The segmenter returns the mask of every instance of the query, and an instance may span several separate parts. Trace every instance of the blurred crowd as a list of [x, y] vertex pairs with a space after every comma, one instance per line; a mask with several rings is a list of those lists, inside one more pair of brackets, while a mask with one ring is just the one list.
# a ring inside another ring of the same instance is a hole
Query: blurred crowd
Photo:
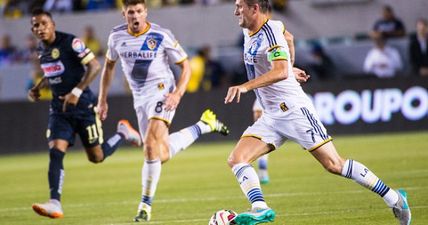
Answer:
[[[400, 18], [396, 16], [392, 7], [387, 5], [380, 10], [379, 20], [373, 22], [373, 29], [367, 32], [363, 40], [372, 40], [373, 46], [366, 54], [362, 69], [367, 76], [382, 78], [389, 78], [404, 73], [405, 61], [403, 63], [404, 53], [409, 60], [412, 75], [428, 77], [428, 21], [424, 18], [420, 18], [412, 28], [412, 32], [408, 32]], [[206, 91], [217, 88], [225, 87], [231, 84], [243, 83], [246, 79], [246, 71], [244, 65], [237, 66], [233, 71], [226, 70], [220, 61], [213, 56], [212, 52], [217, 46], [203, 46], [191, 52], [191, 60], [192, 75], [187, 92]], [[41, 6], [53, 11], [66, 12], [72, 10], [95, 10], [118, 7], [120, 0], [76, 0], [72, 1], [62, 0], [5, 1], [0, 0], [3, 5], [7, 5], [7, 10], [3, 8], [3, 13], [13, 13], [13, 9], [17, 9], [24, 14], [32, 7]], [[36, 52], [37, 42], [30, 34], [27, 38], [25, 44], [19, 48], [13, 44], [10, 35], [0, 36], [0, 67], [17, 63], [31, 63], [35, 66], [31, 74], [32, 83], [42, 76], [38, 68]], [[312, 76], [312, 80], [322, 81], [336, 79], [338, 78], [337, 69], [342, 65], [337, 65], [324, 48], [327, 47], [316, 41], [311, 43], [310, 50], [310, 60], [303, 66], [297, 60], [295, 65], [304, 69]], [[104, 43], [100, 43], [92, 26], [87, 26], [82, 32], [81, 38], [94, 53], [100, 57], [104, 55]], [[148, 1], [150, 5], [187, 4], [215, 4], [225, 0], [152, 0]], [[394, 39], [407, 39], [409, 43], [405, 52], [400, 52], [388, 42]], [[286, 4], [280, 6], [279, 10], [286, 10]], [[242, 47], [241, 41], [238, 46]]]
[[[64, 13], [84, 11], [92, 11], [122, 8], [122, 0], [0, 0], [0, 15], [5, 18], [12, 19], [16, 19], [29, 14], [35, 8], [42, 8], [48, 11], [55, 12]], [[145, 3], [151, 8], [158, 8], [166, 6], [193, 4], [198, 4], [207, 6], [214, 5], [226, 2], [235, 2], [232, 0], [149, 0]], [[273, 6], [275, 10], [285, 10], [287, 5], [288, 0], [273, 0]]]

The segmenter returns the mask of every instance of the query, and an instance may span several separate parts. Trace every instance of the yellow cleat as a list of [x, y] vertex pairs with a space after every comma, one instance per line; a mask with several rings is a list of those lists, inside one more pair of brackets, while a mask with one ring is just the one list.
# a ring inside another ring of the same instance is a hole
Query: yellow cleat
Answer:
[[200, 120], [204, 123], [210, 126], [212, 132], [217, 132], [225, 136], [229, 134], [230, 132], [226, 125], [217, 119], [215, 113], [209, 109], [208, 109], [203, 112], [203, 113]]

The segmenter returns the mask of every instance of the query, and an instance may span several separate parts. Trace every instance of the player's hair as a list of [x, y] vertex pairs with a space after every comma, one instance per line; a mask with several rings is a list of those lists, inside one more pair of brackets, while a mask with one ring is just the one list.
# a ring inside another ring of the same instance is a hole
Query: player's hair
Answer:
[[51, 13], [40, 8], [37, 8], [31, 11], [33, 12], [31, 13], [32, 17], [41, 15], [45, 15], [49, 17], [51, 20], [52, 18], [52, 17]]
[[130, 5], [144, 4], [145, 6], [145, 0], [122, 0], [123, 5], [124, 7], [128, 7]]
[[266, 13], [270, 11], [268, 10], [271, 10], [271, 8], [269, 0], [244, 0], [247, 5], [251, 6], [257, 4], [259, 5], [260, 9], [260, 10], [262, 13]]

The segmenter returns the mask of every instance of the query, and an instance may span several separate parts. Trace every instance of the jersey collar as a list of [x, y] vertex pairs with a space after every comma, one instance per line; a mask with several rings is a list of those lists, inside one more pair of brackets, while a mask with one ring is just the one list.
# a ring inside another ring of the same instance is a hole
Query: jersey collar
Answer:
[[258, 28], [256, 32], [252, 33], [249, 33], [250, 38], [251, 37], [258, 33], [262, 28], [269, 20], [270, 19], [266, 19], [264, 23]]
[[138, 33], [133, 33], [128, 27], [127, 31], [129, 34], [135, 37], [137, 37], [144, 34], [151, 28], [151, 24], [148, 22], [146, 22], [146, 28], [140, 32]]

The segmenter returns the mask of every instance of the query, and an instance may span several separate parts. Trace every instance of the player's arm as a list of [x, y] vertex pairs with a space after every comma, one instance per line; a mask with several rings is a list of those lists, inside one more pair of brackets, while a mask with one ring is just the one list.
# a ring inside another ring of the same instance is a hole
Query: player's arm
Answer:
[[86, 65], [87, 68], [85, 73], [82, 78], [80, 83], [74, 88], [73, 88], [71, 92], [64, 96], [59, 98], [64, 99], [63, 107], [63, 111], [66, 111], [66, 108], [67, 104], [76, 105], [78, 103], [80, 96], [83, 92], [95, 78], [100, 70], [101, 69], [100, 64], [96, 58], [95, 59], [95, 56], [87, 62]]
[[105, 120], [107, 117], [108, 108], [107, 99], [108, 92], [112, 81], [114, 76], [115, 61], [110, 60], [106, 58], [103, 69], [101, 75], [99, 92], [97, 109], [101, 120]]
[[[240, 95], [254, 89], [270, 85], [272, 84], [288, 78], [288, 64], [286, 60], [282, 59], [272, 60], [272, 69], [266, 73], [258, 77], [240, 85], [230, 87], [225, 98], [225, 103], [231, 103], [236, 97], [236, 102], [239, 103], [240, 101]], [[275, 54], [272, 50], [270, 54]], [[276, 54], [285, 54], [285, 52]]]
[[290, 61], [292, 65], [294, 65], [295, 59], [295, 50], [294, 41], [294, 37], [289, 31], [285, 30], [284, 32], [284, 36], [288, 45], [290, 54]]
[[178, 63], [181, 69], [181, 74], [179, 79], [177, 85], [176, 89], [171, 93], [168, 93], [166, 97], [165, 108], [168, 111], [176, 109], [180, 101], [186, 90], [188, 83], [190, 79], [191, 73], [189, 60], [187, 58], [182, 61], [182, 62]]
[[46, 77], [43, 77], [37, 84], [28, 91], [28, 98], [32, 101], [38, 101], [41, 95], [40, 94], [40, 89], [42, 89], [48, 86], [48, 81]]

